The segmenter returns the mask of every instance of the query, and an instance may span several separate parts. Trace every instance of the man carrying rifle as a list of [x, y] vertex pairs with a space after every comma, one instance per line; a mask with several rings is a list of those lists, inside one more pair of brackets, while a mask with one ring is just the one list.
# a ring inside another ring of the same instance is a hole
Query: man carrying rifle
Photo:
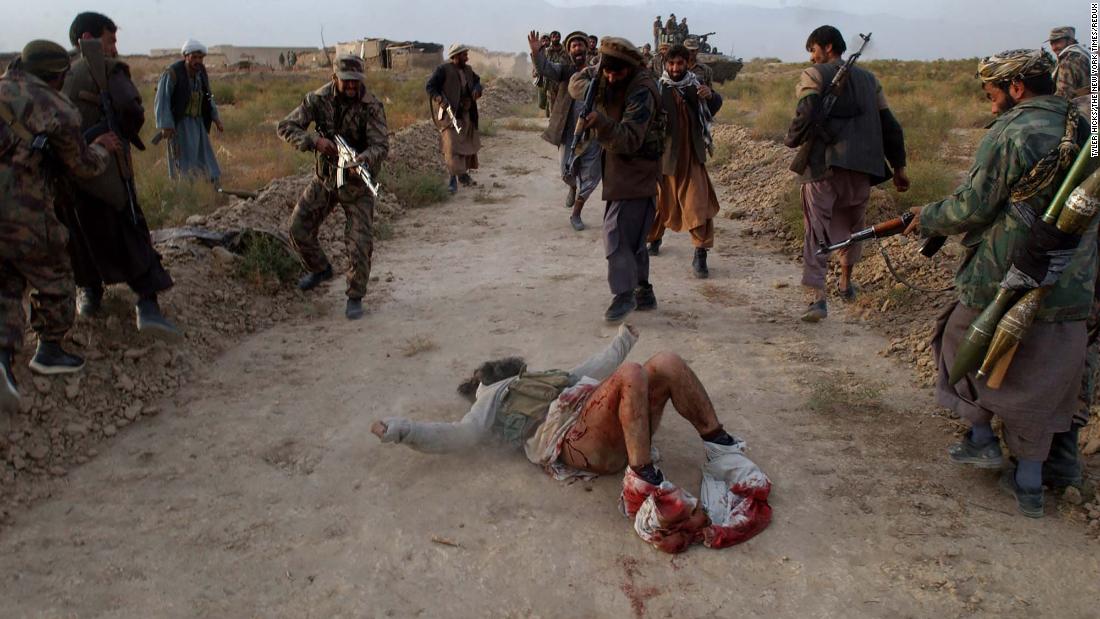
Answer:
[[[880, 84], [873, 74], [841, 58], [847, 48], [843, 36], [835, 27], [826, 25], [815, 29], [805, 42], [813, 65], [802, 72], [796, 90], [799, 103], [784, 143], [809, 155], [798, 170], [799, 156], [792, 168], [799, 176], [804, 219], [804, 235], [802, 284], [812, 298], [802, 320], [815, 323], [827, 317], [825, 276], [828, 256], [817, 254], [819, 247], [844, 240], [854, 232], [864, 228], [864, 218], [871, 187], [892, 177], [897, 191], [907, 191], [909, 184], [905, 171], [906, 160], [902, 128], [889, 109]], [[857, 290], [851, 281], [852, 269], [862, 255], [859, 244], [840, 251], [841, 273], [837, 288], [843, 300], [852, 300]], [[829, 95], [836, 95], [835, 105], [826, 119], [824, 107]], [[839, 73], [841, 84], [833, 83]]]
[[70, 232], [69, 246], [78, 292], [78, 312], [85, 317], [95, 315], [100, 309], [105, 284], [126, 283], [137, 296], [136, 321], [138, 330], [171, 336], [179, 335], [177, 328], [164, 317], [159, 306], [158, 295], [173, 285], [172, 279], [161, 263], [161, 258], [154, 248], [143, 212], [137, 200], [130, 146], [145, 150], [139, 134], [145, 119], [141, 96], [131, 79], [129, 67], [117, 58], [117, 25], [103, 14], [87, 12], [76, 16], [70, 28], [70, 43], [81, 50], [81, 57], [74, 63], [62, 90], [79, 110], [85, 137], [90, 140], [110, 130], [123, 140], [123, 149], [112, 155], [112, 161], [105, 172], [91, 179], [78, 179], [73, 184], [72, 195], [65, 198], [59, 211]]
[[[364, 311], [362, 304], [370, 274], [373, 249], [373, 224], [374, 198], [363, 179], [349, 169], [345, 171], [346, 184], [337, 187], [339, 156], [336, 136], [341, 137], [357, 152], [359, 163], [365, 163], [375, 178], [388, 153], [388, 133], [383, 104], [365, 88], [364, 63], [361, 59], [350, 55], [337, 58], [331, 82], [306, 95], [302, 103], [277, 125], [278, 136], [302, 151], [314, 151], [316, 155], [315, 175], [295, 206], [290, 223], [291, 241], [308, 271], [299, 281], [298, 286], [304, 292], [333, 277], [333, 268], [320, 245], [318, 235], [322, 222], [339, 203], [346, 215], [345, 242], [350, 264], [347, 276], [346, 317], [350, 320], [362, 318]], [[310, 123], [315, 124], [316, 132], [309, 132]]]
[[459, 181], [464, 186], [476, 185], [468, 170], [479, 168], [477, 155], [480, 148], [479, 120], [477, 102], [483, 91], [479, 77], [468, 64], [468, 48], [459, 44], [453, 44], [448, 53], [449, 61], [437, 67], [426, 83], [426, 90], [431, 100], [434, 121], [441, 134], [441, 144], [446, 166], [450, 174], [448, 186], [451, 193], [456, 193]]
[[569, 91], [572, 98], [594, 102], [593, 110], [584, 116], [580, 129], [591, 129], [603, 150], [603, 198], [606, 202], [603, 226], [605, 253], [608, 263], [608, 282], [614, 298], [605, 313], [607, 322], [618, 322], [635, 309], [655, 309], [657, 301], [649, 278], [649, 256], [644, 242], [656, 215], [655, 199], [664, 139], [664, 115], [659, 113], [657, 85], [651, 72], [641, 66], [641, 54], [628, 40], [606, 36], [600, 43], [600, 65], [576, 73], [570, 78]]
[[600, 145], [594, 138], [580, 144], [580, 152], [574, 152], [572, 145], [577, 119], [583, 114], [584, 99], [574, 100], [568, 93], [569, 81], [573, 74], [585, 68], [588, 62], [587, 38], [585, 33], [577, 31], [569, 34], [565, 40], [565, 47], [569, 55], [568, 63], [552, 61], [539, 47], [535, 32], [531, 32], [528, 38], [532, 61], [536, 71], [546, 79], [558, 85], [557, 101], [561, 103], [554, 109], [546, 131], [542, 135], [543, 139], [559, 147], [561, 178], [569, 187], [565, 206], [572, 209], [570, 219], [572, 227], [579, 232], [585, 228], [581, 216], [583, 206], [600, 181], [602, 174]]
[[[1019, 510], [1030, 518], [1043, 516], [1043, 463], [1054, 444], [1072, 446], [1065, 454], [1076, 458], [1076, 430], [1072, 425], [1082, 381], [1087, 337], [1086, 320], [1090, 313], [1097, 273], [1097, 247], [1095, 219], [1078, 242], [1070, 245], [1066, 265], [1036, 314], [997, 390], [978, 380], [972, 371], [953, 385], [947, 377], [970, 325], [996, 295], [1010, 266], [1027, 268], [1029, 240], [1036, 235], [1059, 238], [1038, 216], [1048, 208], [1080, 146], [1086, 142], [1088, 129], [1072, 103], [1055, 95], [1051, 58], [1041, 50], [1011, 50], [982, 60], [977, 71], [995, 118], [978, 147], [968, 179], [945, 200], [912, 209], [919, 216], [910, 227], [930, 236], [961, 234], [967, 253], [954, 281], [959, 300], [939, 318], [932, 345], [938, 368], [937, 401], [972, 424], [963, 441], [947, 449], [952, 462], [988, 469], [999, 469], [1005, 461], [990, 422], [995, 415], [1002, 419], [1004, 439], [1017, 462], [1001, 481], [1004, 488], [1015, 495]], [[1080, 468], [1051, 483], [1061, 485], [1079, 482]], [[1061, 462], [1047, 463], [1054, 473], [1067, 473]]]
[[24, 293], [30, 287], [31, 323], [40, 341], [29, 366], [39, 374], [73, 373], [83, 368], [84, 360], [63, 350], [60, 343], [73, 323], [73, 280], [69, 259], [65, 252], [66, 231], [55, 215], [54, 200], [59, 180], [66, 175], [88, 178], [102, 172], [109, 162], [107, 149], [118, 150], [121, 144], [113, 133], [104, 133], [90, 147], [85, 143], [80, 126], [80, 118], [72, 103], [58, 92], [71, 63], [67, 53], [59, 44], [38, 39], [27, 44], [19, 58], [0, 80], [0, 430], [6, 430], [5, 417], [19, 410], [19, 396], [12, 367], [14, 354], [22, 343], [25, 328]]

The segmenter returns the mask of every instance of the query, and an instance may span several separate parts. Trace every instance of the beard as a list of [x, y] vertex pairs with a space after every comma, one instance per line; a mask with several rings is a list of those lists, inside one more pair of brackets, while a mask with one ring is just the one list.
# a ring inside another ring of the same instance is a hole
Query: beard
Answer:
[[573, 61], [575, 66], [579, 67], [583, 66], [586, 62], [587, 58], [587, 53], [580, 53], [572, 56]]

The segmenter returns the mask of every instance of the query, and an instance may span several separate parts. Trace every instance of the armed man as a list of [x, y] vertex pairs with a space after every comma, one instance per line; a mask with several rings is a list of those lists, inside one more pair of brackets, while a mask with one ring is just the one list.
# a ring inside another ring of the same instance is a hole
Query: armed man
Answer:
[[[306, 95], [302, 103], [277, 125], [277, 135], [301, 151], [315, 151], [315, 175], [299, 199], [291, 215], [290, 228], [291, 241], [308, 271], [299, 281], [298, 288], [307, 292], [333, 276], [333, 269], [318, 240], [321, 223], [339, 204], [346, 215], [345, 242], [348, 258], [346, 317], [350, 320], [360, 319], [364, 313], [362, 300], [367, 291], [373, 251], [374, 196], [362, 176], [355, 169], [340, 171], [338, 142], [341, 138], [357, 152], [356, 162], [365, 164], [375, 179], [389, 151], [388, 132], [383, 104], [366, 89], [363, 60], [347, 54], [337, 59], [331, 82]], [[308, 131], [311, 124], [315, 126], [316, 132]], [[341, 187], [337, 181], [347, 179]]]
[[448, 51], [448, 62], [437, 67], [426, 83], [426, 90], [432, 104], [433, 120], [441, 134], [441, 146], [446, 165], [450, 174], [448, 188], [451, 193], [456, 193], [459, 181], [464, 186], [476, 185], [468, 171], [478, 168], [478, 153], [481, 147], [477, 103], [483, 92], [480, 78], [468, 64], [468, 47], [454, 43]]
[[1049, 41], [1052, 50], [1058, 58], [1053, 73], [1057, 95], [1076, 102], [1081, 113], [1087, 118], [1089, 117], [1090, 71], [1089, 53], [1075, 39], [1075, 28], [1068, 26], [1051, 29]]
[[664, 72], [659, 81], [660, 103], [667, 115], [669, 140], [661, 160], [661, 175], [657, 190], [657, 215], [648, 236], [650, 255], [658, 255], [665, 229], [689, 232], [694, 248], [692, 267], [696, 278], [709, 278], [707, 256], [714, 243], [714, 217], [719, 213], [719, 203], [705, 166], [706, 159], [713, 146], [710, 124], [722, 105], [722, 98], [699, 79], [688, 67], [690, 52], [684, 45], [674, 45], [668, 51]]
[[174, 285], [153, 245], [146, 220], [135, 191], [131, 146], [145, 150], [139, 134], [145, 120], [141, 95], [131, 79], [129, 66], [117, 59], [117, 27], [111, 19], [99, 13], [86, 12], [77, 15], [70, 28], [70, 43], [81, 50], [81, 57], [73, 65], [62, 90], [80, 111], [82, 128], [87, 137], [114, 130], [123, 141], [123, 149], [111, 156], [113, 160], [105, 172], [93, 178], [77, 180], [60, 210], [70, 233], [69, 246], [78, 292], [78, 312], [83, 316], [95, 316], [100, 310], [105, 285], [125, 282], [137, 296], [136, 323], [139, 331], [172, 337], [179, 336], [179, 331], [161, 312], [157, 296]]
[[713, 90], [713, 69], [708, 65], [699, 62], [698, 59], [700, 44], [697, 38], [693, 37], [689, 37], [684, 40], [683, 46], [689, 53], [688, 65], [687, 66], [688, 70], [696, 75], [699, 82]]
[[[808, 322], [818, 322], [827, 316], [825, 277], [828, 255], [818, 255], [817, 250], [862, 229], [871, 187], [891, 178], [897, 191], [906, 191], [910, 184], [905, 172], [906, 158], [902, 128], [890, 110], [880, 84], [872, 73], [841, 58], [848, 47], [837, 28], [826, 25], [815, 29], [805, 42], [813, 65], [803, 71], [796, 87], [797, 108], [785, 140], [786, 146], [801, 149], [791, 169], [799, 175], [804, 224], [803, 265], [802, 284], [811, 300], [801, 319]], [[860, 247], [853, 246], [839, 252], [841, 271], [837, 289], [843, 300], [854, 300], [857, 290], [851, 279], [852, 269], [860, 258]], [[826, 100], [836, 96], [832, 114], [823, 119]], [[838, 91], [833, 83], [838, 74], [845, 80]], [[807, 150], [808, 156], [799, 170], [799, 161]]]
[[578, 31], [569, 34], [564, 41], [569, 55], [568, 63], [560, 63], [550, 60], [538, 46], [535, 32], [530, 33], [528, 39], [533, 64], [540, 75], [558, 84], [557, 100], [562, 103], [554, 111], [547, 128], [542, 135], [543, 139], [558, 147], [562, 180], [569, 186], [565, 207], [571, 208], [570, 223], [575, 230], [580, 231], [586, 229], [581, 216], [584, 205], [601, 180], [602, 174], [600, 145], [596, 139], [590, 139], [582, 144], [580, 153], [572, 151], [572, 142], [577, 119], [583, 112], [584, 100], [574, 100], [569, 93], [569, 80], [575, 73], [584, 69], [588, 63], [587, 38], [585, 33]]
[[[1073, 104], [1055, 95], [1051, 57], [1040, 49], [1007, 51], [981, 60], [977, 72], [995, 118], [978, 147], [968, 179], [945, 200], [912, 209], [919, 216], [910, 227], [926, 236], [962, 235], [967, 254], [955, 278], [957, 302], [939, 318], [932, 345], [938, 368], [937, 402], [951, 409], [972, 425], [963, 440], [947, 449], [952, 462], [988, 469], [999, 469], [1006, 462], [990, 422], [995, 415], [1003, 421], [1003, 436], [1017, 463], [1001, 479], [1002, 487], [1015, 496], [1019, 511], [1034, 518], [1043, 516], [1043, 464], [1054, 442], [1073, 443], [1072, 453], [1076, 454], [1076, 433], [1072, 428], [1084, 364], [1087, 336], [1086, 321], [1092, 304], [1097, 273], [1096, 219], [1066, 256], [1064, 268], [1036, 315], [998, 389], [992, 388], [970, 372], [954, 385], [948, 377], [970, 325], [998, 293], [1009, 267], [1023, 264], [1020, 253], [1033, 235], [1050, 235], [1050, 226], [1038, 218], [1051, 202], [1078, 150], [1086, 143], [1088, 131]], [[1060, 462], [1048, 462], [1051, 472], [1066, 473]], [[1061, 478], [1062, 484], [1080, 480]]]
[[71, 61], [64, 47], [50, 41], [36, 40], [27, 44], [18, 58], [0, 80], [0, 375], [0, 412], [6, 416], [19, 410], [19, 396], [13, 370], [14, 354], [22, 343], [25, 326], [23, 298], [27, 287], [33, 289], [30, 298], [32, 328], [38, 336], [38, 348], [29, 366], [39, 374], [57, 374], [79, 371], [85, 360], [64, 350], [60, 344], [74, 321], [74, 286], [71, 266], [65, 250], [66, 230], [55, 215], [54, 200], [58, 184], [66, 174], [89, 179], [102, 173], [109, 164], [108, 150], [119, 151], [120, 140], [111, 132], [99, 135], [89, 147], [84, 140], [79, 113], [68, 99], [59, 93]]
[[657, 15], [653, 24], [653, 46], [654, 48], [658, 47], [661, 42], [664, 31], [663, 23], [660, 15]]
[[156, 125], [167, 144], [169, 177], [177, 180], [188, 175], [201, 175], [217, 186], [220, 178], [220, 169], [209, 136], [211, 125], [223, 132], [224, 128], [211, 92], [209, 78], [204, 64], [207, 48], [196, 40], [190, 39], [183, 44], [181, 51], [182, 58], [169, 66], [159, 78], [154, 103]]
[[605, 37], [600, 44], [600, 65], [576, 73], [570, 78], [569, 93], [574, 99], [583, 100], [589, 94], [595, 95], [595, 109], [584, 117], [582, 130], [592, 129], [603, 151], [603, 198], [606, 202], [603, 225], [603, 236], [608, 267], [608, 282], [613, 298], [604, 316], [608, 322], [620, 321], [633, 310], [655, 309], [657, 303], [653, 287], [649, 281], [649, 260], [645, 240], [655, 218], [655, 201], [663, 143], [663, 123], [659, 121], [657, 84], [651, 72], [641, 66], [641, 54], [633, 44], [623, 38]]

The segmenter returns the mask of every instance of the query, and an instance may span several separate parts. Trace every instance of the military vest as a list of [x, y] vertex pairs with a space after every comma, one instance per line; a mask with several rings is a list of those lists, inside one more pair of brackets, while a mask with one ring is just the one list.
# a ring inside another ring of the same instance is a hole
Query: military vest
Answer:
[[506, 442], [518, 444], [532, 436], [545, 419], [552, 403], [565, 389], [575, 382], [569, 373], [561, 370], [550, 370], [541, 372], [530, 373], [524, 372], [509, 385], [493, 424], [493, 433]]
[[[171, 109], [174, 121], [177, 125], [183, 119], [190, 104], [193, 90], [190, 78], [184, 60], [180, 60], [169, 66], [168, 70], [173, 72], [174, 76], [173, 92], [170, 93]], [[213, 119], [213, 113], [212, 96], [206, 70], [202, 69], [195, 78], [199, 81], [201, 98], [201, 116], [205, 130], [209, 133]]]

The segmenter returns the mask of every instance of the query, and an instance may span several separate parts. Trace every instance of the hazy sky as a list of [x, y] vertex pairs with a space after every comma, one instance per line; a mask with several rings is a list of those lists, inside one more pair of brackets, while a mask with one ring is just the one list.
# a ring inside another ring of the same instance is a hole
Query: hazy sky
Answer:
[[35, 4], [34, 10], [6, 11], [0, 23], [0, 51], [17, 51], [27, 41], [39, 37], [65, 43], [69, 24], [76, 13], [93, 5], [119, 23], [122, 53], [146, 53], [152, 48], [176, 48], [190, 36], [210, 45], [224, 43], [244, 45], [318, 46], [322, 24], [328, 43], [368, 36], [427, 40], [448, 44], [456, 40], [506, 51], [524, 50], [523, 30], [527, 27], [551, 26], [565, 31], [577, 28], [629, 37], [639, 43], [647, 39], [653, 16], [671, 10], [720, 32], [716, 41], [722, 49], [745, 56], [770, 55], [799, 60], [806, 54], [800, 49], [806, 29], [829, 19], [849, 34], [852, 30], [876, 27], [885, 36], [878, 52], [888, 57], [926, 58], [980, 55], [1008, 47], [1039, 46], [1052, 25], [1076, 25], [1082, 39], [1087, 39], [1088, 2], [1077, 0], [1046, 2], [1018, 0], [837, 0], [831, 3], [817, 0], [676, 0], [669, 2], [617, 0], [491, 0], [460, 3], [443, 0], [369, 0], [357, 2], [308, 3], [301, 0], [187, 0], [179, 3], [160, 0], [48, 0]]

